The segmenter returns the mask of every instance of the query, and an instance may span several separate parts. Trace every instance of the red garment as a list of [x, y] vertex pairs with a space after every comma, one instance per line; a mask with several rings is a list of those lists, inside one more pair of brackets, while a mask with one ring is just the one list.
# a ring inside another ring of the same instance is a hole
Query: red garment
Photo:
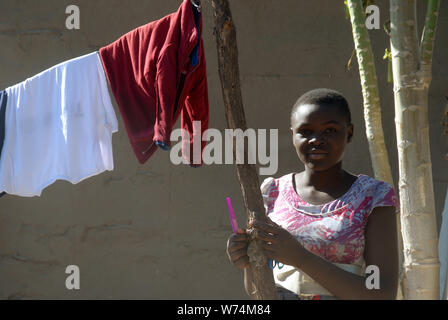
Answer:
[[[197, 138], [201, 143], [201, 153], [198, 165], [202, 163], [202, 152], [206, 142], [201, 141], [202, 134], [208, 129], [209, 110], [205, 55], [203, 43], [201, 38], [199, 49], [199, 64], [193, 68], [190, 59], [190, 55], [202, 33], [202, 14], [200, 19], [199, 36], [196, 28], [192, 6], [189, 0], [184, 0], [177, 12], [133, 30], [111, 44], [100, 49], [100, 54], [108, 80], [120, 110], [133, 149], [140, 163], [144, 164], [157, 149], [155, 142], [159, 141], [171, 147], [170, 136], [174, 125], [181, 113], [181, 127], [190, 133], [190, 141], [183, 140], [182, 154], [193, 165], [193, 134], [197, 134]], [[193, 132], [193, 121], [201, 121], [201, 132]]]

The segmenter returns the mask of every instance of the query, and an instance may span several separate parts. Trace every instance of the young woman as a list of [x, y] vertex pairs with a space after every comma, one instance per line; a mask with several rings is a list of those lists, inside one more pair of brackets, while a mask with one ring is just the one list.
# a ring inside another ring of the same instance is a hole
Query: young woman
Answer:
[[[265, 255], [275, 263], [271, 264], [280, 299], [395, 299], [398, 285], [398, 258], [396, 220], [397, 198], [392, 185], [362, 174], [354, 175], [341, 167], [346, 146], [352, 139], [354, 130], [347, 101], [340, 93], [327, 89], [317, 89], [306, 93], [293, 106], [291, 114], [291, 127], [292, 141], [300, 160], [306, 169], [299, 173], [291, 173], [276, 179], [272, 178], [265, 179], [261, 186], [268, 222], [250, 221], [249, 225], [258, 230], [258, 237], [263, 243]], [[248, 238], [245, 230], [239, 229], [237, 234], [230, 236], [227, 243], [227, 252], [232, 265], [245, 270], [245, 289], [250, 296], [253, 291], [252, 282], [247, 271], [249, 264], [247, 253]]]

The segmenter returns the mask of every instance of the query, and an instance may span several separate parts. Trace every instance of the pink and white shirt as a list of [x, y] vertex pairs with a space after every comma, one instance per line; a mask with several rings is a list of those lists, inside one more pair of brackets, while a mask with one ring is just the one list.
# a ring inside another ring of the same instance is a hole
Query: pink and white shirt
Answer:
[[[365, 239], [364, 234], [369, 215], [375, 207], [394, 206], [397, 212], [399, 208], [397, 196], [392, 186], [386, 182], [380, 181], [366, 175], [361, 174], [346, 193], [337, 199], [322, 205], [313, 205], [303, 200], [294, 189], [293, 180], [294, 174], [290, 173], [277, 179], [271, 178], [265, 179], [261, 186], [266, 212], [270, 219], [290, 232], [309, 251], [333, 263], [344, 270], [361, 275], [364, 273], [365, 263], [363, 255], [365, 246]], [[309, 293], [325, 295], [332, 295], [326, 290], [301, 271], [291, 266], [286, 265], [280, 269], [275, 266], [274, 271], [274, 277], [277, 284], [296, 293]]]

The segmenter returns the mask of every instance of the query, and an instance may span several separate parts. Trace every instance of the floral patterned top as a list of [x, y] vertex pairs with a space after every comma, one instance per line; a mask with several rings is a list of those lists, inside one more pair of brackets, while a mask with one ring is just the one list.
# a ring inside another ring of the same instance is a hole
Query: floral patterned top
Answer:
[[[346, 193], [337, 199], [322, 205], [311, 204], [301, 199], [295, 190], [293, 183], [294, 174], [290, 173], [277, 179], [271, 178], [265, 179], [261, 187], [266, 212], [270, 219], [290, 232], [306, 249], [344, 269], [361, 275], [365, 266], [363, 254], [365, 245], [364, 234], [369, 215], [375, 207], [388, 206], [395, 206], [397, 213], [399, 208], [397, 196], [392, 186], [384, 181], [380, 181], [361, 173]], [[275, 281], [282, 286], [297, 293], [330, 294], [321, 287], [316, 288], [317, 283], [309, 289], [317, 292], [303, 292], [300, 288], [300, 284], [291, 282], [301, 282], [306, 281], [297, 273], [301, 271], [286, 265], [282, 270], [275, 270], [279, 267], [274, 268]], [[308, 282], [313, 280], [307, 277]]]

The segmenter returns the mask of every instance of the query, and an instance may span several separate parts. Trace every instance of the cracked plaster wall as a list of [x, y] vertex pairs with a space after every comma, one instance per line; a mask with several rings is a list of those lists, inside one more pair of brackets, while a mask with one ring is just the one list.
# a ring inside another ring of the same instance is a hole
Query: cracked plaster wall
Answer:
[[[225, 242], [231, 231], [225, 200], [226, 196], [231, 196], [240, 225], [244, 225], [243, 206], [235, 168], [231, 165], [208, 166], [198, 169], [171, 165], [168, 153], [159, 150], [145, 165], [139, 165], [132, 152], [117, 108], [120, 125], [119, 132], [113, 136], [115, 170], [88, 179], [76, 185], [61, 180], [47, 188], [40, 198], [21, 198], [7, 195], [0, 200], [0, 299], [128, 299], [245, 299], [241, 272], [230, 267], [225, 252]], [[291, 144], [288, 129], [290, 108], [300, 93], [316, 87], [330, 87], [342, 91], [350, 101], [355, 127], [355, 137], [348, 149], [344, 164], [346, 168], [354, 173], [372, 174], [364, 130], [361, 92], [356, 61], [351, 71], [345, 71], [345, 65], [352, 52], [353, 44], [349, 21], [345, 20], [342, 1], [320, 0], [319, 6], [310, 1], [232, 0], [231, 5], [237, 30], [243, 96], [248, 126], [255, 128], [279, 128], [279, 176], [301, 168]], [[170, 13], [178, 8], [180, 1], [102, 0], [91, 1], [41, 0], [1, 0], [0, 5], [0, 89], [15, 84], [60, 62], [97, 50], [132, 29]], [[442, 2], [434, 62], [434, 72], [430, 95], [431, 146], [437, 211], [441, 211], [448, 180], [447, 161], [442, 159], [447, 150], [441, 124], [448, 79], [448, 40], [441, 32], [448, 30], [448, 3]], [[396, 182], [397, 176], [392, 85], [386, 83], [387, 67], [381, 58], [389, 41], [382, 30], [370, 32], [376, 61], [383, 111], [384, 131]], [[226, 127], [217, 64], [212, 11], [209, 1], [204, 1], [204, 40], [206, 52], [211, 113], [210, 126], [223, 131]], [[65, 8], [70, 4], [79, 5], [81, 12], [81, 30], [65, 30]], [[72, 263], [80, 267], [80, 290], [70, 291], [65, 288], [65, 268]], [[388, 18], [388, 3], [383, 0], [377, 2], [382, 11], [381, 24]]]

